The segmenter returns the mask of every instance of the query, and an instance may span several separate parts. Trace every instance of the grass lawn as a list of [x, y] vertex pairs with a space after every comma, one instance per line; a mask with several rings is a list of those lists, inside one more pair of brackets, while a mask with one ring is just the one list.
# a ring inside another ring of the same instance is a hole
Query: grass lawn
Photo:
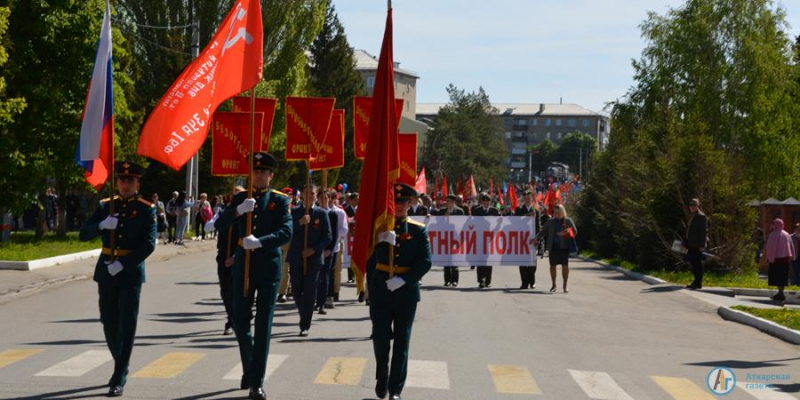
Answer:
[[794, 330], [800, 330], [800, 310], [786, 308], [778, 309], [761, 309], [742, 306], [735, 306], [731, 308], [741, 311], [746, 312], [753, 315], [779, 324]]
[[36, 240], [33, 232], [18, 232], [11, 234], [11, 242], [0, 242], [0, 260], [11, 261], [28, 261], [96, 249], [101, 248], [101, 242], [100, 237], [88, 242], [81, 242], [79, 241], [77, 232], [69, 232], [65, 238], [57, 238], [54, 233], [48, 233], [40, 240]]
[[[760, 279], [755, 273], [751, 274], [717, 273], [711, 272], [706, 272], [703, 278], [703, 285], [713, 287], [729, 287], [748, 288], [765, 289], [769, 288], [776, 289], [767, 285], [766, 279]], [[600, 259], [597, 255], [590, 251], [583, 251], [580, 255], [594, 259], [599, 259], [604, 262], [622, 267], [631, 271], [642, 273], [680, 285], [689, 285], [693, 280], [693, 274], [689, 271], [643, 270], [636, 264], [616, 258], [612, 259]], [[799, 286], [789, 286], [786, 290], [800, 290]]]

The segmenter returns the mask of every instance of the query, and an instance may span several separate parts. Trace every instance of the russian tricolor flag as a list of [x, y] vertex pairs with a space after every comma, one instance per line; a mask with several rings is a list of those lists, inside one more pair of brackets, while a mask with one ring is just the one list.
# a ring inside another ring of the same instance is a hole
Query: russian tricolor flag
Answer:
[[76, 162], [86, 170], [85, 174], [87, 182], [97, 190], [101, 188], [107, 180], [112, 169], [114, 144], [113, 119], [114, 110], [113, 103], [112, 56], [112, 34], [110, 22], [110, 8], [106, 1], [106, 8], [92, 75], [83, 114], [81, 131], [76, 156]]

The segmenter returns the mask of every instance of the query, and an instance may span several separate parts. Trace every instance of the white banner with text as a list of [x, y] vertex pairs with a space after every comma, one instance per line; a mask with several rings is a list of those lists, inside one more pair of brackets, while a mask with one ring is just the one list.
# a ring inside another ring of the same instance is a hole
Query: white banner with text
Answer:
[[[445, 216], [411, 217], [411, 218], [426, 225], [432, 253], [432, 262], [434, 266], [470, 266], [477, 265], [500, 266], [536, 266], [536, 248], [531, 242], [535, 235], [535, 221], [533, 217], [505, 216], [501, 217]], [[347, 237], [346, 245], [342, 247], [343, 253], [343, 268], [349, 268], [354, 239], [352, 228]]]

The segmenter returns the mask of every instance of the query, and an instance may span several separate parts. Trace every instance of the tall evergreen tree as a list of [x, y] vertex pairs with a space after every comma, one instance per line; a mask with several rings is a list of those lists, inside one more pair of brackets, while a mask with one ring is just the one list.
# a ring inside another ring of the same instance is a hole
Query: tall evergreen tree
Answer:
[[362, 162], [354, 158], [353, 139], [353, 124], [348, 121], [353, 121], [353, 97], [359, 94], [363, 84], [361, 76], [355, 69], [355, 60], [353, 51], [348, 42], [344, 28], [338, 18], [335, 7], [329, 5], [324, 24], [322, 30], [311, 45], [310, 69], [309, 80], [315, 94], [319, 96], [336, 98], [336, 109], [345, 109], [345, 166], [337, 171], [332, 171], [329, 177], [329, 184], [340, 183], [346, 183], [355, 190], [358, 186]]

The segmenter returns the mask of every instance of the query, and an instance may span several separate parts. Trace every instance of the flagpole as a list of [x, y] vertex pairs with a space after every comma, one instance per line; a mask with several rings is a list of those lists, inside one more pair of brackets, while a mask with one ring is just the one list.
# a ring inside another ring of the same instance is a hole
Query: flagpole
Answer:
[[[114, 206], [114, 199], [116, 187], [115, 182], [115, 164], [114, 141], [114, 130], [113, 119], [110, 121], [111, 127], [110, 144], [109, 142], [111, 158], [110, 163], [111, 169], [109, 177], [110, 181], [110, 205], [109, 216], [113, 217], [115, 213]], [[110, 259], [112, 263], [116, 260], [115, 247], [115, 229], [111, 229], [110, 234], [109, 242], [111, 257]]]
[[[254, 177], [253, 162], [254, 137], [255, 111], [255, 100], [256, 98], [255, 87], [252, 87], [250, 95], [251, 104], [250, 111], [250, 132], [248, 166], [249, 164], [248, 195], [248, 199], [253, 198], [253, 181]], [[249, 293], [249, 279], [251, 250], [245, 250], [244, 279], [244, 289], [243, 293], [244, 297], [248, 297]], [[252, 235], [252, 212], [248, 212], [246, 219], [246, 237]]]
[[[305, 195], [303, 200], [304, 202], [305, 216], [309, 216], [312, 205], [309, 201], [311, 196], [309, 192], [312, 191], [311, 184], [311, 176], [310, 161], [307, 161], [308, 172], [307, 173], [306, 186], [304, 190]], [[304, 242], [303, 251], [308, 247], [308, 243], [309, 225], [311, 221], [309, 219], [309, 223], [304, 225]], [[308, 272], [308, 262], [307, 257], [303, 254], [303, 275], [306, 276]]]

